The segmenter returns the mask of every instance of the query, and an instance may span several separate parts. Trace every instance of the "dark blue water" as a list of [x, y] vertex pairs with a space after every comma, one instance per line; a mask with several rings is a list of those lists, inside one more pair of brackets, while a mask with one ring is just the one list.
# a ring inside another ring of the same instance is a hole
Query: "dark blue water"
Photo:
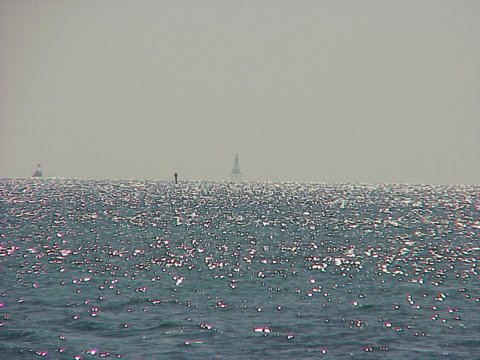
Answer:
[[395, 358], [409, 359], [480, 358], [480, 283], [478, 273], [480, 218], [480, 186], [432, 186], [266, 183], [183, 182], [177, 185], [165, 182], [97, 181], [42, 179], [15, 180], [0, 179], [0, 359], [92, 359], [96, 358], [163, 359], [219, 358], [224, 359], [264, 358], [287, 359], [347, 358], [360, 359]]

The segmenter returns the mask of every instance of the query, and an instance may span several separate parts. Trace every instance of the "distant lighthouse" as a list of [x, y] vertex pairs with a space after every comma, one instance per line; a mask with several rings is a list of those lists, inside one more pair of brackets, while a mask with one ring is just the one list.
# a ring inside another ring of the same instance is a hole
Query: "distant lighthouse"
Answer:
[[231, 172], [231, 180], [235, 182], [240, 182], [242, 179], [242, 175], [239, 164], [239, 159], [238, 154], [236, 154], [234, 159], [234, 163], [233, 168]]

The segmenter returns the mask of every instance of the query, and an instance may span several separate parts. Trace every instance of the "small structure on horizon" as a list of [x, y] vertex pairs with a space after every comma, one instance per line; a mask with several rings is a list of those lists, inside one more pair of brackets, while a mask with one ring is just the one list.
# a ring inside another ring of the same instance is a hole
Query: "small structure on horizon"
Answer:
[[239, 159], [238, 154], [236, 154], [234, 159], [234, 163], [233, 168], [231, 172], [231, 180], [235, 182], [239, 182], [242, 181], [242, 175], [239, 164]]
[[36, 178], [41, 177], [43, 177], [43, 174], [41, 168], [41, 164], [37, 164], [37, 168], [35, 170], [32, 175], [32, 177]]
[[178, 175], [176, 171], [174, 174], [174, 179], [176, 185], [178, 182]]

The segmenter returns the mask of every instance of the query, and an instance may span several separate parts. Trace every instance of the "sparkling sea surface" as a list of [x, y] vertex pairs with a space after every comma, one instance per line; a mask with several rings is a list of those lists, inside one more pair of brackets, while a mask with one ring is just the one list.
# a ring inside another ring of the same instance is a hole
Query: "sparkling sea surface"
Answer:
[[192, 182], [143, 181], [40, 179], [0, 179], [0, 359], [86, 359], [109, 358], [140, 359], [345, 359], [440, 359], [480, 359], [480, 286], [478, 261], [480, 254], [480, 186], [378, 185], [348, 184]]

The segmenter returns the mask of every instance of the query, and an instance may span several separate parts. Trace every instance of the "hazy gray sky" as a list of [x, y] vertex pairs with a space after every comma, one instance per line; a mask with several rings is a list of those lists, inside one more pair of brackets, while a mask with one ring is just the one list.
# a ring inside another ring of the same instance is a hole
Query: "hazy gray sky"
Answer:
[[0, 177], [28, 177], [40, 161], [46, 176], [90, 178], [170, 179], [176, 170], [182, 179], [227, 180], [237, 152], [245, 180], [340, 182], [480, 183], [480, 0], [283, 1], [279, 0], [228, 1], [90, 0], [0, 0]]

